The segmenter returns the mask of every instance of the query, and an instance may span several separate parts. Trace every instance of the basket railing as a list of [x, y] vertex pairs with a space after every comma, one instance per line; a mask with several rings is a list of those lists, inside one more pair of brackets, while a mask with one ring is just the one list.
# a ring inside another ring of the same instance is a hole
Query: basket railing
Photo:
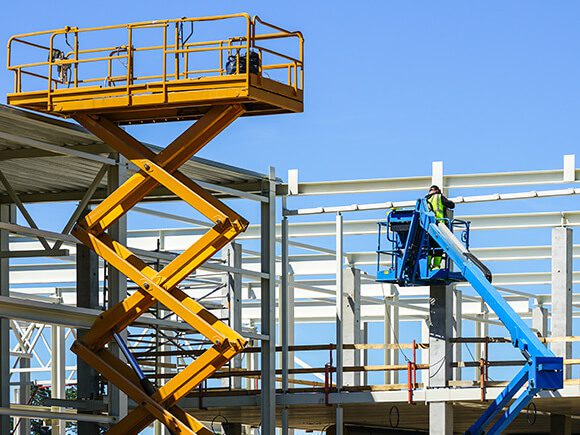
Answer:
[[[103, 27], [87, 28], [66, 27], [62, 29], [16, 35], [9, 39], [7, 50], [7, 68], [14, 73], [14, 94], [43, 90], [41, 85], [33, 86], [28, 80], [38, 79], [45, 80], [49, 103], [53, 93], [67, 89], [71, 91], [88, 86], [96, 86], [103, 89], [117, 88], [120, 93], [124, 87], [126, 93], [143, 92], [135, 86], [157, 82], [162, 86], [162, 92], [167, 92], [167, 83], [182, 80], [198, 80], [206, 77], [231, 75], [244, 76], [249, 87], [251, 73], [268, 76], [273, 71], [285, 71], [285, 77], [273, 79], [298, 90], [303, 88], [303, 62], [304, 42], [300, 32], [291, 32], [247, 14], [233, 14], [220, 16], [153, 21]], [[238, 28], [235, 36], [197, 41], [188, 41], [194, 33], [194, 26], [208, 21], [235, 22], [227, 25]], [[267, 46], [267, 42], [282, 39], [289, 41], [280, 50]], [[34, 51], [34, 61], [20, 62], [24, 49]], [[101, 40], [108, 41], [112, 35], [115, 43], [94, 47], [87, 45]], [[256, 52], [259, 58], [258, 72], [251, 63], [250, 52]], [[150, 36], [145, 45], [136, 44], [145, 36]], [[234, 62], [235, 69], [228, 71], [227, 61]], [[185, 35], [187, 25], [191, 28], [189, 35]], [[151, 36], [151, 30], [161, 34]], [[124, 33], [124, 37], [119, 37], [118, 32]]]

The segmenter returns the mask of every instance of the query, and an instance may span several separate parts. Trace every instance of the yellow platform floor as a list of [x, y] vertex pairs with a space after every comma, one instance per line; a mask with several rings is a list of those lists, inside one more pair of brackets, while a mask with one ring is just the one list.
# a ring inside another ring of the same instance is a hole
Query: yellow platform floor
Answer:
[[246, 74], [238, 74], [158, 82], [153, 82], [115, 87], [92, 86], [53, 90], [49, 96], [47, 90], [15, 93], [7, 94], [8, 104], [36, 111], [69, 117], [78, 114], [103, 114], [113, 121], [124, 124], [196, 119], [208, 111], [212, 106], [236, 102], [243, 104], [246, 110], [245, 115], [269, 114], [303, 112], [303, 91], [279, 82], [254, 74], [249, 74], [249, 81]]

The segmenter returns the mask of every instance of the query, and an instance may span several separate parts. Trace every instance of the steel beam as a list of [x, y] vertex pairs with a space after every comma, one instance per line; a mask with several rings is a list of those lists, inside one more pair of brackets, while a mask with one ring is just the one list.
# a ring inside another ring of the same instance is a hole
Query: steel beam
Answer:
[[[454, 216], [458, 219], [472, 222], [470, 228], [475, 231], [484, 230], [547, 228], [564, 225], [571, 227], [580, 226], [580, 211], [563, 211], [555, 212], [520, 213]], [[289, 225], [289, 238], [312, 237], [335, 237], [335, 221], [317, 221], [315, 222], [296, 222]], [[344, 236], [359, 235], [376, 235], [377, 229], [376, 219], [360, 219], [344, 221]], [[250, 225], [246, 231], [237, 238], [241, 240], [260, 239], [260, 228], [256, 225]], [[186, 229], [162, 230], [167, 235], [202, 235], [206, 229]], [[140, 230], [132, 232], [134, 236], [149, 236], [153, 233], [158, 234], [159, 230]], [[281, 230], [278, 224], [276, 232], [279, 238]]]
[[66, 249], [59, 249], [55, 250], [51, 249], [49, 250], [38, 250], [6, 251], [0, 251], [0, 258], [23, 258], [46, 257], [67, 257], [70, 255], [70, 251]]
[[[114, 423], [116, 418], [105, 415], [96, 415], [92, 416], [83, 414], [77, 414], [73, 412], [54, 412], [44, 409], [40, 410], [32, 409], [29, 407], [23, 408], [14, 407], [10, 408], [0, 408], [0, 416], [13, 417], [22, 417], [36, 419], [60, 419], [68, 421], [91, 421], [105, 424]], [[33, 407], [36, 408], [45, 408], [43, 407]]]
[[[457, 204], [464, 204], [488, 202], [518, 200], [523, 200], [535, 198], [543, 198], [569, 196], [580, 195], [580, 188], [570, 188], [566, 189], [561, 189], [538, 191], [521, 192], [504, 194], [500, 193], [485, 195], [451, 197], [450, 200]], [[399, 201], [397, 202], [367, 203], [361, 204], [353, 204], [342, 206], [330, 206], [289, 210], [285, 214], [289, 216], [300, 216], [342, 212], [342, 213], [349, 212], [379, 210], [386, 210], [412, 207], [416, 201]], [[435, 178], [442, 179], [442, 175]], [[445, 194], [446, 188], [442, 189]]]
[[[570, 155], [564, 157], [563, 169], [535, 171], [523, 171], [488, 173], [445, 175], [445, 186], [450, 189], [461, 189], [502, 186], [543, 185], [560, 184], [568, 182], [573, 182], [579, 179], [579, 170], [572, 167], [574, 162]], [[401, 191], [424, 191], [435, 178], [431, 175], [422, 176], [376, 179], [327, 181], [319, 182], [303, 182], [294, 187], [292, 195], [326, 195]], [[285, 194], [288, 190], [288, 185], [282, 185], [282, 189]], [[297, 173], [293, 177], [298, 178]]]
[[[89, 329], [93, 323], [95, 318], [102, 314], [102, 310], [86, 309], [62, 304], [46, 302], [40, 302], [34, 300], [0, 296], [0, 318], [13, 319], [17, 319], [44, 324], [51, 324], [74, 328]], [[134, 322], [134, 326], [149, 327], [157, 327], [161, 329], [177, 331], [192, 332], [193, 328], [189, 325], [183, 322], [179, 322], [154, 318], [148, 315], [144, 315]], [[248, 336], [254, 336], [258, 335], [244, 330], [244, 334]]]

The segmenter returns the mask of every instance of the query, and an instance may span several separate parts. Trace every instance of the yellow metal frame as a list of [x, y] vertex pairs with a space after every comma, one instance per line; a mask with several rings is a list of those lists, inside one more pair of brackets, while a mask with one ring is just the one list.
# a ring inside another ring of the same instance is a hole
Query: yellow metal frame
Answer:
[[[155, 154], [105, 117], [77, 116], [77, 121], [141, 169], [130, 178], [77, 224], [73, 231], [74, 236], [90, 247], [100, 256], [139, 286], [139, 291], [100, 315], [89, 332], [73, 345], [72, 350], [132, 398], [140, 405], [110, 430], [110, 434], [128, 434], [137, 433], [157, 418], [175, 433], [192, 434], [211, 434], [203, 425], [176, 405], [178, 401], [241, 351], [247, 343], [245, 339], [216, 318], [201, 305], [178, 288], [178, 284], [246, 228], [249, 223], [180, 172], [178, 168], [244, 112], [242, 105], [215, 106], [159, 154]], [[203, 354], [150, 397], [142, 389], [135, 375], [126, 364], [112, 355], [105, 347], [112, 338], [112, 334], [125, 329], [158, 301], [214, 343]], [[105, 231], [158, 185], [166, 187], [214, 223], [214, 227], [160, 271], [154, 270], [123, 245], [109, 237]]]
[[[7, 68], [14, 73], [14, 90], [6, 96], [9, 104], [63, 116], [92, 113], [106, 114], [116, 122], [148, 122], [199, 118], [214, 104], [246, 103], [245, 115], [270, 113], [301, 112], [303, 108], [303, 38], [301, 32], [291, 32], [244, 13], [220, 16], [140, 22], [122, 25], [79, 29], [75, 27], [16, 35], [9, 39], [7, 50]], [[183, 39], [183, 27], [211, 21], [228, 22], [239, 27], [240, 34], [217, 40], [189, 42]], [[260, 60], [259, 73], [251, 73], [250, 68], [250, 51], [258, 53]], [[17, 62], [24, 49], [32, 52], [38, 61], [23, 63]], [[136, 41], [142, 40], [144, 32], [155, 32], [150, 45], [137, 46]], [[236, 70], [229, 75], [224, 66], [229, 55], [236, 59]], [[101, 46], [98, 41], [110, 39], [113, 34], [117, 45]], [[125, 69], [123, 74], [117, 73], [113, 67], [122, 62]], [[284, 49], [274, 48], [279, 40], [285, 40]], [[245, 59], [245, 72], [241, 72], [239, 63]], [[156, 60], [144, 62], [142, 55]], [[269, 78], [269, 74], [278, 74], [276, 79]], [[119, 32], [126, 36], [118, 38]], [[195, 69], [196, 64], [204, 67]]]

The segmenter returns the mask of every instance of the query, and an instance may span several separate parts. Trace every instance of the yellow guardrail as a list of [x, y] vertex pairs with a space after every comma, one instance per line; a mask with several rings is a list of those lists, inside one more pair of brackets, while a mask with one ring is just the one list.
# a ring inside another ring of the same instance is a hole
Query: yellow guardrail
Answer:
[[[296, 89], [303, 89], [303, 65], [304, 41], [301, 33], [287, 30], [245, 13], [227, 15], [142, 22], [119, 25], [88, 28], [66, 27], [62, 29], [20, 34], [10, 38], [7, 45], [7, 68], [14, 73], [14, 94], [44, 90], [37, 80], [44, 80], [50, 104], [50, 95], [57, 90], [82, 88], [86, 86], [115, 87], [125, 86], [128, 94], [131, 86], [157, 81], [163, 85], [168, 81], [191, 80], [212, 76], [245, 75], [249, 85], [251, 72], [267, 75], [284, 71], [284, 78], [277, 77], [273, 79]], [[222, 38], [189, 42], [196, 33], [196, 28], [201, 22], [224, 22], [224, 29], [236, 24], [238, 33]], [[258, 72], [251, 63], [251, 52], [259, 55]], [[286, 39], [282, 49], [269, 47], [268, 43]], [[96, 42], [115, 40], [113, 44], [90, 46]], [[138, 46], [137, 42], [148, 36], [145, 45]], [[228, 62], [235, 66], [235, 70], [227, 70]]]

